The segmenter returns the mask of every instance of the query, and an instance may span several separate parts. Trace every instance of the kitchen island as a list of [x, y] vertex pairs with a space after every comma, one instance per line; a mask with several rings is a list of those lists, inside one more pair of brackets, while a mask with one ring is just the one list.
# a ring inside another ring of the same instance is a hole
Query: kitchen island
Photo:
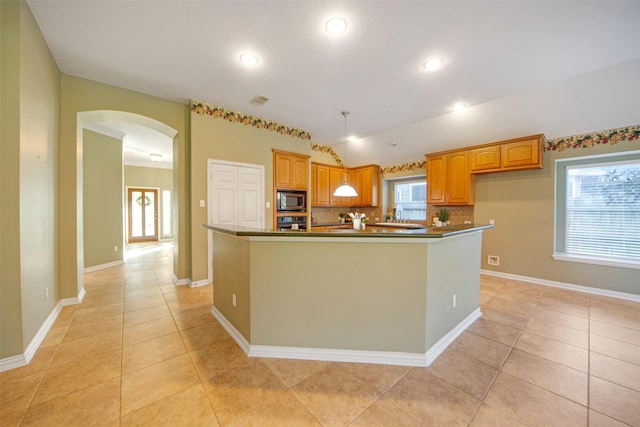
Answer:
[[379, 363], [415, 366], [427, 366], [467, 327], [481, 315], [479, 305], [480, 264], [482, 231], [493, 226], [464, 225], [441, 228], [406, 229], [389, 227], [370, 227], [362, 231], [338, 229], [319, 232], [299, 230], [262, 230], [214, 224], [202, 226], [208, 229], [212, 240], [214, 304], [211, 312], [249, 356]]

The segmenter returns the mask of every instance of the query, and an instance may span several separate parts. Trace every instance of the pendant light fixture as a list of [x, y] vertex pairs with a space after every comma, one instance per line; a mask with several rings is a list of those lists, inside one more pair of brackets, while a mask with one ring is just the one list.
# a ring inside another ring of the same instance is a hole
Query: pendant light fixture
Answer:
[[347, 169], [346, 165], [347, 159], [347, 141], [348, 143], [347, 134], [347, 117], [350, 111], [343, 111], [340, 113], [344, 116], [345, 140], [345, 144], [344, 167], [344, 184], [338, 187], [335, 191], [333, 195], [337, 197], [357, 197], [357, 191], [347, 183]]

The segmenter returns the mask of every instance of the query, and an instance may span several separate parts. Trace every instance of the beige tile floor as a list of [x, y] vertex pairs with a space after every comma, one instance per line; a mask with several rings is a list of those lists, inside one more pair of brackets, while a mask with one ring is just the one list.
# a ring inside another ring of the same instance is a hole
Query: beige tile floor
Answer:
[[126, 265], [85, 275], [86, 297], [82, 304], [64, 308], [29, 366], [0, 373], [0, 425], [5, 426], [93, 425], [214, 426], [411, 426], [640, 426], [640, 304], [486, 276], [482, 277], [481, 300], [484, 315], [465, 332], [428, 368], [248, 358], [211, 315], [212, 286], [191, 289], [172, 285], [170, 247], [129, 258]]

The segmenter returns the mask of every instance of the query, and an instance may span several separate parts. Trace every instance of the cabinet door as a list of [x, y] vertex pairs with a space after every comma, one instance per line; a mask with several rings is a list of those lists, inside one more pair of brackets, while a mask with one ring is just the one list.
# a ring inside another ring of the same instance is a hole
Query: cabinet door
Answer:
[[317, 173], [317, 165], [313, 163], [311, 165], [311, 184], [310, 189], [309, 196], [311, 200], [311, 206], [317, 206], [318, 194], [318, 189], [317, 182], [318, 184]]
[[468, 151], [462, 151], [453, 153], [446, 154], [446, 182], [447, 204], [456, 205], [462, 205], [473, 204], [470, 198], [471, 180], [472, 178], [469, 171], [469, 155]]
[[308, 159], [292, 156], [291, 163], [292, 161], [292, 172], [293, 180], [292, 184], [294, 189], [301, 190], [307, 190], [308, 186]]
[[336, 189], [344, 183], [344, 168], [332, 167], [329, 170], [329, 197], [331, 206], [340, 206], [344, 205], [346, 198], [341, 197], [337, 197], [333, 195]]
[[330, 202], [329, 170], [329, 166], [317, 165], [317, 202], [318, 206], [328, 206]]
[[426, 168], [428, 201], [429, 204], [441, 205], [446, 203], [445, 172], [445, 155], [437, 155], [435, 156], [427, 156], [427, 164]]
[[485, 172], [495, 170], [499, 170], [501, 166], [500, 156], [501, 154], [500, 146], [494, 145], [470, 150], [470, 168], [471, 172]]
[[529, 168], [542, 168], [542, 161], [541, 150], [542, 138], [533, 138], [504, 144], [501, 145], [501, 154], [502, 158], [501, 163], [503, 169], [507, 169], [516, 168], [520, 169]]
[[274, 186], [278, 189], [294, 189], [294, 181], [293, 172], [294, 168], [293, 163], [293, 158], [288, 155], [280, 153], [275, 153], [275, 179]]
[[375, 166], [369, 166], [361, 169], [362, 176], [361, 177], [361, 202], [362, 206], [378, 207], [379, 178], [379, 167]]
[[354, 169], [347, 172], [348, 179], [348, 183], [356, 190], [357, 196], [349, 198], [349, 202], [348, 202], [350, 206], [362, 206], [362, 174], [360, 169]]

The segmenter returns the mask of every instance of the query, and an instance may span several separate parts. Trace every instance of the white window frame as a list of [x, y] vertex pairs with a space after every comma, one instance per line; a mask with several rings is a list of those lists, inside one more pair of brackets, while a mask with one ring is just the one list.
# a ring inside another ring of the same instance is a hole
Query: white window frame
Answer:
[[552, 256], [555, 260], [618, 267], [636, 269], [640, 269], [640, 259], [636, 260], [623, 258], [600, 256], [592, 256], [580, 254], [572, 254], [568, 253], [564, 250], [565, 232], [565, 226], [567, 170], [573, 167], [594, 165], [595, 166], [605, 166], [609, 164], [619, 164], [625, 162], [636, 162], [640, 161], [640, 150], [617, 153], [562, 159], [555, 160], [555, 185], [554, 208], [554, 251]]
[[[424, 181], [425, 186], [427, 185], [426, 180], [426, 175], [416, 175], [412, 176], [408, 176], [399, 178], [394, 178], [389, 180], [390, 190], [390, 196], [389, 205], [394, 208], [397, 208], [395, 200], [397, 190], [396, 185], [401, 184], [415, 184], [419, 181], [425, 180]], [[426, 186], [425, 188], [425, 219], [416, 219], [416, 221], [426, 221], [427, 213], [428, 208], [426, 199]], [[410, 199], [412, 199], [412, 192], [410, 188], [409, 193]], [[411, 200], [410, 203], [416, 203]]]

